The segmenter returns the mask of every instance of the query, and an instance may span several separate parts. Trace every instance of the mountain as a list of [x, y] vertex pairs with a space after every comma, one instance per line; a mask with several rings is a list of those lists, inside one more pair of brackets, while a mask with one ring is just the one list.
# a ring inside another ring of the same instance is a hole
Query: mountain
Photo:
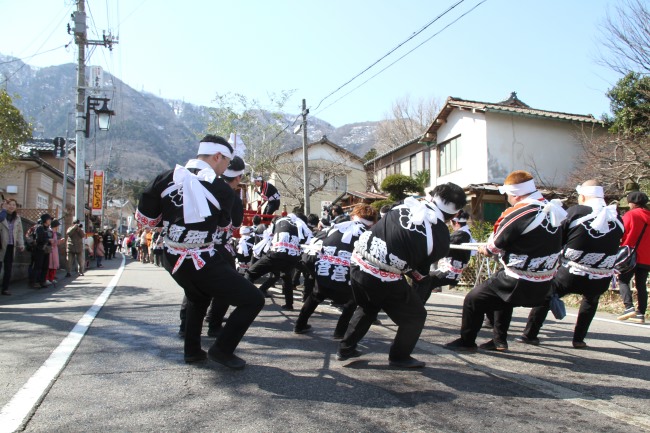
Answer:
[[[86, 141], [86, 161], [92, 168], [103, 169], [110, 167], [111, 175], [127, 179], [150, 179], [162, 171], [187, 160], [195, 155], [199, 138], [203, 135], [207, 125], [209, 107], [195, 105], [182, 101], [165, 99], [146, 92], [139, 92], [105, 72], [104, 79], [107, 84], [110, 108], [116, 112], [108, 132], [96, 131], [91, 123], [90, 136]], [[26, 119], [35, 126], [35, 137], [74, 137], [75, 125], [76, 77], [76, 65], [70, 64], [40, 68], [30, 66], [15, 58], [0, 54], [0, 82], [7, 90]], [[333, 142], [361, 157], [373, 146], [377, 122], [354, 123], [337, 128], [311, 115], [308, 119], [308, 138], [310, 142], [319, 140], [324, 134]], [[302, 145], [301, 136], [288, 133], [285, 138], [285, 147], [290, 148]], [[286, 114], [285, 118], [288, 124], [296, 118], [295, 114]], [[250, 148], [255, 143], [247, 144]]]

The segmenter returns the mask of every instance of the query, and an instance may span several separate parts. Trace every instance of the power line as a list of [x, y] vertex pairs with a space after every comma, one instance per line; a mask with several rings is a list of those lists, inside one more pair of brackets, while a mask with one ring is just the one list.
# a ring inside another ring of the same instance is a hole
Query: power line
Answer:
[[19, 61], [24, 61], [30, 59], [39, 55], [45, 54], [62, 48], [66, 48], [71, 44], [69, 43], [67, 44], [62, 46], [58, 46], [54, 48], [36, 53], [27, 57], [21, 58], [15, 58], [12, 60], [7, 61], [3, 62], [0, 62], [0, 66], [1, 65], [7, 64]]
[[424, 26], [421, 29], [414, 33], [408, 38], [389, 51], [362, 71], [340, 86], [335, 90], [323, 98], [313, 110], [317, 110], [324, 101], [330, 97], [349, 84], [357, 78], [363, 74], [376, 65], [385, 58], [387, 57], [406, 43], [411, 40], [437, 21], [455, 8], [465, 0], [461, 0], [451, 6]]
[[481, 1], [464, 13], [462, 14], [444, 27], [403, 55], [357, 86], [339, 98], [316, 113], [315, 114], [322, 112], [333, 105], [365, 84], [369, 81], [377, 76], [386, 70], [423, 45], [438, 35], [482, 4], [488, 0], [481, 0]]

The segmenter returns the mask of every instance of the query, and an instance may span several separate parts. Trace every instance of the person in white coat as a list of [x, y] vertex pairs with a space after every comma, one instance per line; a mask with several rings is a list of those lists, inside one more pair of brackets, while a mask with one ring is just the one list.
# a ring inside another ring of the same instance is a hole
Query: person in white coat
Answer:
[[17, 207], [17, 203], [15, 199], [7, 199], [2, 202], [0, 213], [0, 269], [4, 268], [4, 275], [2, 281], [2, 295], [11, 295], [9, 288], [9, 284], [11, 279], [13, 263], [16, 250], [20, 251], [24, 251], [24, 240], [22, 222], [16, 211]]

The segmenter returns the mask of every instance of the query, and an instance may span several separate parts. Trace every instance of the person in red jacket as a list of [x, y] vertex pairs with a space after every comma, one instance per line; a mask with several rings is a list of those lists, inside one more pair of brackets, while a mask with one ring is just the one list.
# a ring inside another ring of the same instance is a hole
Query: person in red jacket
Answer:
[[[620, 246], [628, 246], [633, 249], [640, 239], [637, 251], [637, 263], [634, 269], [619, 276], [619, 291], [626, 310], [617, 319], [641, 324], [645, 323], [645, 316], [647, 305], [647, 280], [650, 269], [650, 229], [646, 226], [650, 226], [650, 211], [647, 207], [648, 197], [644, 192], [635, 191], [626, 195], [630, 210], [623, 215], [624, 231]], [[637, 309], [634, 308], [632, 294], [629, 283], [634, 275], [637, 292]]]

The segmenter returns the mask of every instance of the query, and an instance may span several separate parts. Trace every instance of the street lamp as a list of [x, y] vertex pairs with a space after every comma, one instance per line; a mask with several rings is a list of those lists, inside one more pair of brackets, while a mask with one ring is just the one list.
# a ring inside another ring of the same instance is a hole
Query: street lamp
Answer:
[[[90, 131], [90, 110], [92, 109], [97, 116], [98, 128], [105, 131], [109, 129], [110, 125], [111, 116], [115, 114], [115, 112], [107, 107], [107, 102], [111, 99], [105, 98], [97, 98], [89, 96], [87, 99], [85, 121], [86, 119], [85, 136], [88, 139]], [[100, 107], [100, 103], [104, 104]]]

